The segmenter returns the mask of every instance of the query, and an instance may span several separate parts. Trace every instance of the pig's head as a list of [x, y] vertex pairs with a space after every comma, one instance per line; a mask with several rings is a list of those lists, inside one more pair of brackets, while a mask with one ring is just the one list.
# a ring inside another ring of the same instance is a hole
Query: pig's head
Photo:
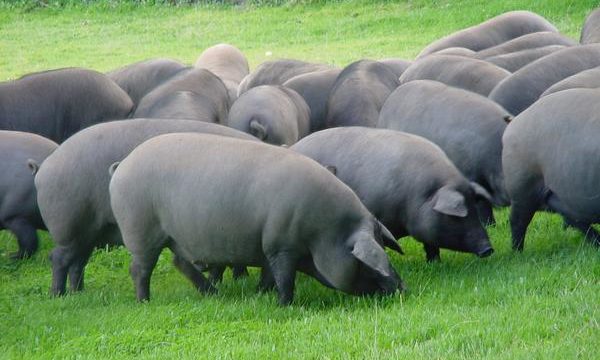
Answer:
[[479, 221], [475, 207], [475, 201], [478, 196], [490, 196], [481, 193], [482, 187], [465, 181], [457, 186], [446, 185], [438, 189], [423, 203], [418, 216], [413, 221], [411, 233], [422, 242], [437, 247], [475, 254], [480, 257], [486, 257], [492, 254], [493, 250], [486, 231]]
[[324, 239], [317, 242], [316, 246], [311, 250], [315, 267], [331, 286], [348, 293], [358, 295], [385, 294], [391, 294], [404, 288], [402, 281], [391, 265], [383, 247], [384, 243], [395, 242], [393, 237], [385, 239], [381, 237], [388, 237], [389, 231], [373, 218], [358, 227], [334, 241]]

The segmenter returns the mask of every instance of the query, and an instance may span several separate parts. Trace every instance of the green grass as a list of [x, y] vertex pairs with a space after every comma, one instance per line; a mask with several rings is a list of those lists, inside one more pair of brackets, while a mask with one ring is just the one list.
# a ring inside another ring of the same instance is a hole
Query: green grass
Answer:
[[[275, 294], [256, 294], [257, 273], [242, 281], [233, 281], [228, 275], [215, 296], [200, 296], [170, 264], [171, 254], [164, 252], [152, 278], [153, 300], [147, 304], [137, 304], [128, 271], [129, 256], [125, 248], [96, 251], [88, 265], [85, 292], [55, 299], [48, 296], [51, 274], [47, 256], [53, 244], [44, 233], [41, 251], [31, 260], [16, 263], [8, 259], [8, 253], [16, 250], [16, 242], [7, 232], [0, 233], [0, 358], [120, 358], [127, 357], [160, 358], [330, 358], [597, 359], [600, 346], [600, 252], [584, 243], [580, 233], [562, 229], [560, 217], [538, 213], [530, 228], [523, 255], [511, 252], [506, 210], [497, 211], [498, 225], [488, 229], [497, 252], [487, 260], [443, 250], [441, 263], [427, 264], [420, 246], [412, 240], [402, 240], [407, 255], [390, 254], [393, 264], [410, 288], [405, 295], [386, 298], [357, 298], [324, 288], [310, 278], [299, 276], [294, 305], [288, 308], [277, 307]], [[104, 71], [138, 60], [154, 57], [171, 57], [192, 63], [204, 48], [218, 42], [234, 43], [247, 54], [253, 67], [267, 59], [265, 51], [273, 51], [273, 57], [289, 57], [343, 65], [360, 58], [413, 57], [430, 41], [508, 10], [529, 9], [544, 15], [570, 36], [577, 38], [586, 12], [598, 4], [593, 1], [445, 1], [417, 0], [398, 2], [360, 2], [270, 7], [193, 6], [184, 7], [117, 5], [108, 1], [92, 6], [29, 8], [0, 4], [0, 80], [14, 78], [28, 72], [66, 66], [84, 66]]]

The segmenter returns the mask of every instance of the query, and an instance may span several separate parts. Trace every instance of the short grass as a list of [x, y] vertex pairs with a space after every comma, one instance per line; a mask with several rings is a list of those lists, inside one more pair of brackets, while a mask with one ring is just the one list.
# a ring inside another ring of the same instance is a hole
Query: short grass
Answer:
[[[406, 294], [385, 298], [356, 298], [324, 288], [311, 279], [300, 275], [294, 305], [288, 308], [277, 307], [275, 294], [258, 295], [254, 290], [258, 279], [255, 270], [247, 280], [233, 281], [228, 275], [215, 296], [200, 296], [170, 264], [171, 254], [163, 253], [152, 279], [153, 300], [147, 304], [136, 304], [128, 271], [129, 255], [125, 249], [97, 250], [87, 268], [86, 291], [57, 299], [48, 296], [51, 273], [47, 256], [53, 244], [44, 233], [41, 250], [33, 259], [22, 262], [9, 261], [8, 253], [16, 250], [16, 242], [7, 232], [0, 233], [0, 358], [237, 358], [329, 358], [598, 359], [600, 346], [600, 252], [584, 243], [580, 233], [562, 228], [559, 216], [538, 213], [529, 230], [524, 254], [511, 252], [506, 210], [497, 211], [498, 225], [488, 229], [497, 252], [487, 260], [443, 250], [441, 263], [427, 264], [420, 246], [414, 240], [402, 240], [407, 255], [390, 254], [394, 265], [410, 288]], [[191, 63], [204, 48], [220, 41], [236, 44], [247, 54], [253, 67], [269, 58], [264, 54], [269, 50], [276, 57], [289, 57], [343, 65], [360, 58], [414, 57], [430, 40], [511, 9], [533, 9], [551, 20], [565, 33], [577, 39], [585, 13], [598, 4], [594, 1], [450, 1], [416, 0], [395, 2], [352, 2], [269, 7], [196, 6], [182, 7], [120, 5], [104, 0], [93, 6], [35, 8], [0, 2], [0, 80], [10, 79], [32, 71], [69, 66], [83, 66], [105, 71], [133, 61], [154, 57], [172, 57]]]

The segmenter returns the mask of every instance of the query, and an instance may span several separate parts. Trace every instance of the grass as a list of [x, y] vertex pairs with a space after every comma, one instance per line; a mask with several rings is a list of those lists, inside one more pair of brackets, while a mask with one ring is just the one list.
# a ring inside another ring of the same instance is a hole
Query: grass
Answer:
[[[53, 243], [42, 231], [42, 250], [30, 260], [16, 263], [8, 259], [8, 253], [16, 250], [16, 240], [6, 232], [0, 233], [0, 358], [193, 358], [324, 358], [597, 359], [600, 340], [600, 252], [584, 243], [580, 233], [562, 228], [559, 216], [538, 213], [529, 230], [524, 254], [511, 252], [506, 210], [497, 211], [498, 225], [488, 229], [497, 253], [485, 260], [443, 250], [441, 263], [427, 264], [420, 246], [413, 239], [402, 240], [407, 255], [390, 254], [394, 265], [410, 289], [406, 294], [387, 298], [357, 298], [327, 289], [308, 277], [298, 277], [295, 304], [288, 308], [277, 307], [275, 294], [258, 295], [254, 290], [259, 277], [255, 271], [246, 280], [234, 281], [228, 275], [215, 296], [199, 296], [170, 263], [171, 255], [164, 251], [152, 279], [153, 300], [147, 304], [137, 304], [128, 271], [129, 255], [125, 249], [98, 250], [87, 267], [86, 291], [57, 299], [48, 296], [51, 273], [47, 256]], [[429, 42], [455, 30], [478, 22], [511, 9], [531, 9], [550, 19], [562, 32], [577, 39], [585, 14], [596, 5], [594, 1], [450, 1], [418, 0], [395, 2], [352, 2], [271, 7], [197, 6], [188, 7], [142, 6], [103, 1], [96, 5], [38, 8], [0, 4], [0, 80], [10, 79], [32, 71], [68, 66], [85, 66], [103, 71], [149, 57], [172, 57], [191, 63], [205, 47], [221, 41], [235, 44], [247, 54], [253, 67], [267, 59], [264, 52], [271, 51], [274, 57], [289, 57], [343, 65], [360, 58], [413, 57]]]

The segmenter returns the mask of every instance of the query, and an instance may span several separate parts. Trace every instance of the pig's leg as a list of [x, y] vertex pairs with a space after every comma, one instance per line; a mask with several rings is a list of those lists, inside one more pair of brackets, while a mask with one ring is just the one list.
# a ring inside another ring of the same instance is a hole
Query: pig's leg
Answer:
[[260, 293], [267, 292], [275, 289], [276, 286], [274, 277], [268, 265], [264, 265], [261, 271], [259, 283], [257, 287], [257, 291]]
[[52, 282], [51, 293], [56, 296], [64, 295], [66, 291], [67, 274], [69, 269], [77, 255], [77, 250], [70, 247], [57, 246], [59, 247], [54, 248], [50, 256], [50, 259], [52, 263]]
[[176, 254], [174, 254], [173, 262], [177, 269], [189, 279], [197, 290], [203, 293], [215, 293], [216, 289], [204, 276], [195, 266], [186, 260]]
[[484, 226], [495, 225], [496, 222], [494, 217], [492, 205], [487, 200], [483, 199], [478, 199], [476, 202], [476, 209], [480, 221]]
[[426, 244], [424, 244], [424, 249], [426, 253], [426, 258], [428, 263], [429, 262], [440, 261], [440, 248], [432, 245]]
[[93, 247], [89, 247], [82, 250], [77, 254], [69, 267], [68, 277], [69, 277], [71, 291], [79, 291], [83, 290], [84, 286], [84, 271], [86, 266], [93, 251]]
[[10, 257], [14, 259], [22, 259], [31, 257], [38, 249], [38, 239], [35, 227], [26, 220], [21, 218], [16, 218], [9, 221], [5, 222], [6, 228], [12, 232], [17, 238], [19, 249], [16, 253], [11, 254]]
[[209, 269], [209, 281], [213, 284], [217, 284], [223, 281], [223, 275], [226, 268], [225, 266], [220, 266], [212, 265], [208, 267]]
[[279, 304], [282, 306], [290, 305], [293, 299], [297, 264], [298, 260], [296, 257], [287, 252], [282, 251], [273, 254], [267, 255], [269, 265], [277, 286], [279, 297]]
[[232, 269], [233, 273], [233, 277], [234, 279], [238, 279], [249, 276], [249, 274], [245, 266], [233, 266]]
[[512, 246], [513, 250], [523, 251], [524, 245], [524, 241], [527, 228], [539, 206], [537, 201], [519, 201], [513, 200], [511, 206], [510, 221], [512, 240]]
[[136, 289], [137, 300], [141, 302], [144, 301], [148, 301], [150, 297], [150, 280], [152, 272], [157, 262], [162, 249], [162, 248], [158, 249], [148, 249], [142, 253], [132, 253], [133, 260], [130, 266], [130, 273]]
[[564, 225], [573, 227], [577, 229], [582, 232], [585, 236], [586, 241], [596, 246], [600, 246], [600, 234], [593, 228], [591, 224], [583, 221], [574, 220], [575, 216], [573, 216], [569, 210], [560, 200], [555, 194], [551, 194], [547, 199], [547, 203], [551, 210], [555, 211], [563, 216]]

